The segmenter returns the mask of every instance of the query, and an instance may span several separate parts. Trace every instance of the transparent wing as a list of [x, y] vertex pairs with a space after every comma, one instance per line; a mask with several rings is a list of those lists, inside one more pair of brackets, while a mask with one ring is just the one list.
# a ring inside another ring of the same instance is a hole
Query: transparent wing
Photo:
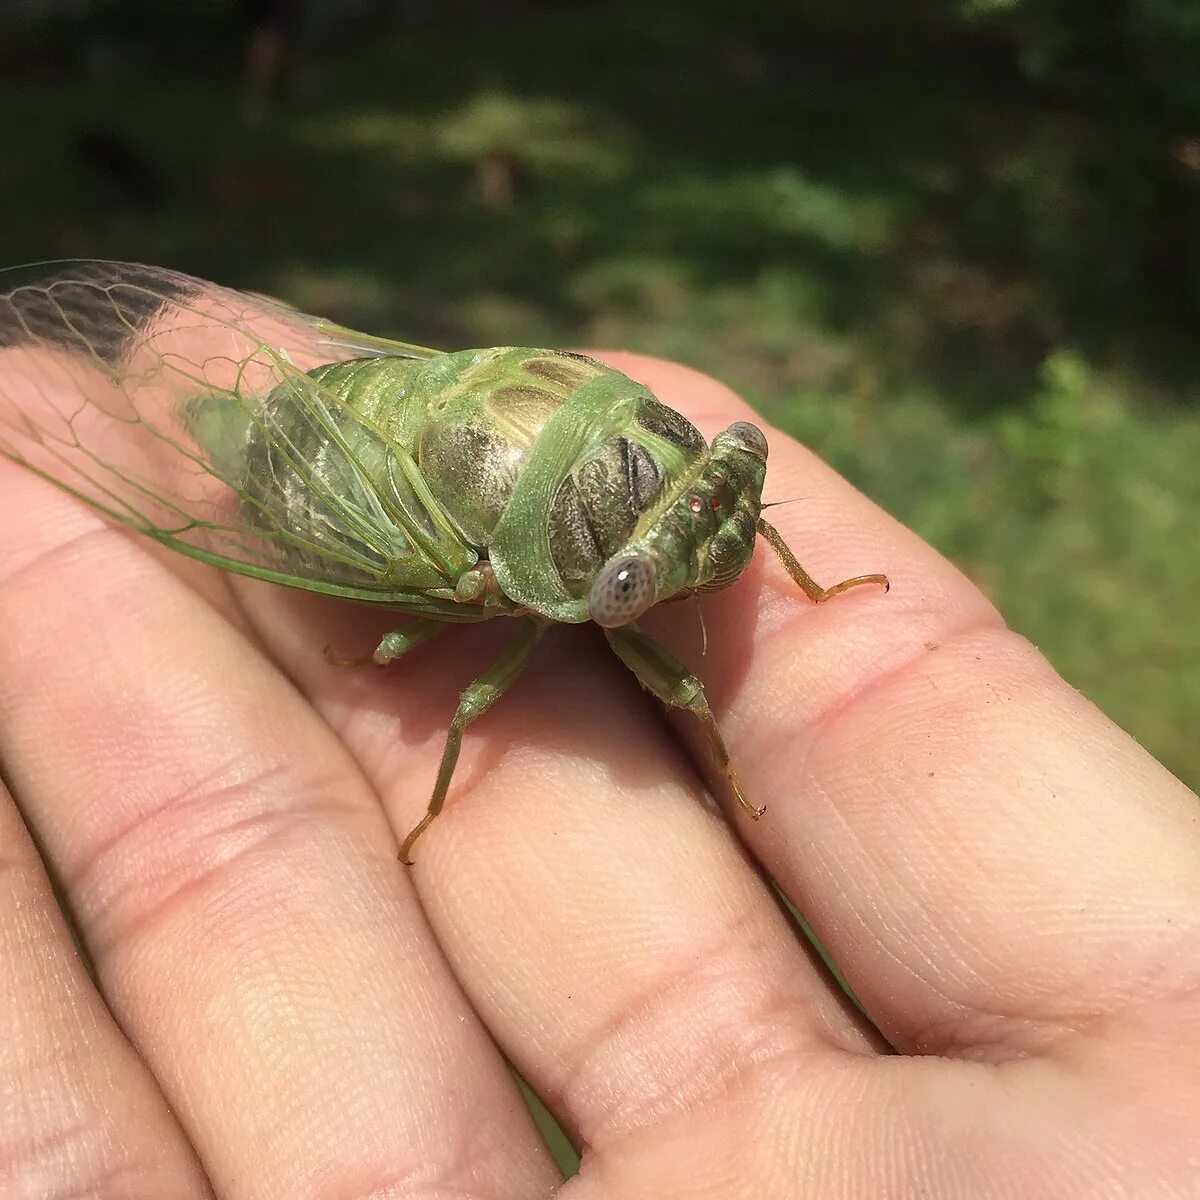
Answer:
[[115, 518], [175, 549], [229, 569], [304, 588], [449, 616], [454, 581], [476, 558], [448, 522], [409, 454], [307, 371], [322, 364], [367, 356], [393, 358], [399, 375], [437, 352], [353, 333], [264, 297], [231, 291], [175, 272], [138, 265], [82, 260], [0, 272], [0, 451]]

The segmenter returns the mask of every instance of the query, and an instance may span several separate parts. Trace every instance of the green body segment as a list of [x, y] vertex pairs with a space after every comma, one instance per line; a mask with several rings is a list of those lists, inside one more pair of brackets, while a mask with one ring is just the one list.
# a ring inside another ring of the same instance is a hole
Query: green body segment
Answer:
[[[406, 492], [411, 513], [415, 481], [403, 477], [407, 466], [425, 487], [417, 523], [429, 535], [426, 544], [414, 545], [408, 523], [373, 553], [395, 558], [387, 567], [398, 586], [451, 595], [455, 578], [486, 557], [512, 612], [526, 610], [554, 621], [587, 621], [589, 588], [606, 561], [630, 547], [655, 559], [661, 598], [703, 587], [724, 586], [740, 573], [752, 552], [765, 464], [716, 442], [712, 451], [690, 423], [624, 374], [582, 356], [523, 348], [494, 348], [439, 355], [423, 360], [364, 358], [323, 365], [307, 373], [338, 404], [329, 407], [344, 454], [333, 454], [328, 426], [294, 427], [294, 384], [282, 385], [261, 402], [268, 423], [210, 396], [198, 400], [189, 422], [222, 473], [238, 477], [241, 490], [264, 490], [264, 506], [279, 512], [292, 529], [308, 536], [315, 522], [327, 537], [330, 515], [307, 504], [313, 488], [291, 465], [302, 461], [308, 471], [343, 471], [349, 458], [385, 493]], [[268, 425], [276, 411], [295, 453], [281, 457], [279, 430]], [[457, 550], [438, 541], [438, 532], [449, 526], [458, 540]]]

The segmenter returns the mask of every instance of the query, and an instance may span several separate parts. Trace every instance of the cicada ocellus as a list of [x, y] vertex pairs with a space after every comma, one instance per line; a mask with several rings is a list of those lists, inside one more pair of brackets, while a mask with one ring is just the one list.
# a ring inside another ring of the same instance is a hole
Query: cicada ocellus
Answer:
[[862, 575], [825, 589], [812, 580], [761, 514], [768, 441], [754, 424], [737, 422], [708, 444], [687, 420], [626, 375], [580, 353], [505, 346], [447, 353], [352, 332], [262, 297], [233, 291], [167, 270], [121, 263], [71, 261], [0, 272], [0, 451], [114, 518], [174, 549], [240, 574], [395, 609], [415, 618], [380, 642], [373, 661], [389, 663], [451, 623], [511, 617], [518, 630], [503, 655], [464, 692], [451, 724], [427, 814], [403, 842], [401, 858], [444, 804], [464, 731], [519, 675], [547, 623], [594, 621], [641, 683], [666, 704], [694, 712], [738, 802], [754, 817], [763, 811], [744, 796], [698, 678], [635, 624], [658, 602], [729, 585], [744, 571], [761, 534], [808, 598], [816, 603], [863, 583], [888, 587], [885, 575]]

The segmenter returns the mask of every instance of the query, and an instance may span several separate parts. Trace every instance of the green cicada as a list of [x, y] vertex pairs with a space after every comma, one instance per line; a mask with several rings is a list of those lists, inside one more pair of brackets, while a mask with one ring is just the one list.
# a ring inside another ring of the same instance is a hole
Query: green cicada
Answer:
[[629, 377], [591, 358], [569, 352], [507, 347], [445, 353], [352, 332], [260, 296], [231, 291], [166, 269], [97, 261], [70, 261], [0, 272], [0, 451], [139, 532], [179, 551], [240, 574], [399, 610], [415, 618], [380, 642], [373, 661], [389, 663], [451, 623], [511, 617], [518, 630], [503, 656], [466, 689], [452, 720], [428, 812], [402, 844], [401, 858], [444, 804], [465, 728], [517, 679], [547, 623], [594, 621], [641, 684], [667, 704], [695, 713], [739, 803], [754, 817], [762, 812], [743, 795], [698, 678], [635, 625], [651, 605], [736, 581], [761, 534], [811, 601], [819, 601], [861, 584], [888, 585], [884, 575], [863, 575], [825, 589], [815, 584], [760, 513], [768, 444], [757, 426], [739, 421], [708, 444], [690, 423]]

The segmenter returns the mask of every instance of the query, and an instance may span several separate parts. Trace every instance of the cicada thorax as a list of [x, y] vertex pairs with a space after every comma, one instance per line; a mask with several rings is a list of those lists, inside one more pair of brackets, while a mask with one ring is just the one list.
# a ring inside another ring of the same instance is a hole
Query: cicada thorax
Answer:
[[708, 451], [703, 438], [693, 426], [623, 374], [581, 355], [519, 348], [454, 353], [424, 364], [412, 375], [405, 395], [374, 416], [380, 425], [409, 446], [428, 485], [465, 539], [491, 560], [506, 595], [558, 620], [586, 620], [586, 596], [597, 573], [676, 493]]

